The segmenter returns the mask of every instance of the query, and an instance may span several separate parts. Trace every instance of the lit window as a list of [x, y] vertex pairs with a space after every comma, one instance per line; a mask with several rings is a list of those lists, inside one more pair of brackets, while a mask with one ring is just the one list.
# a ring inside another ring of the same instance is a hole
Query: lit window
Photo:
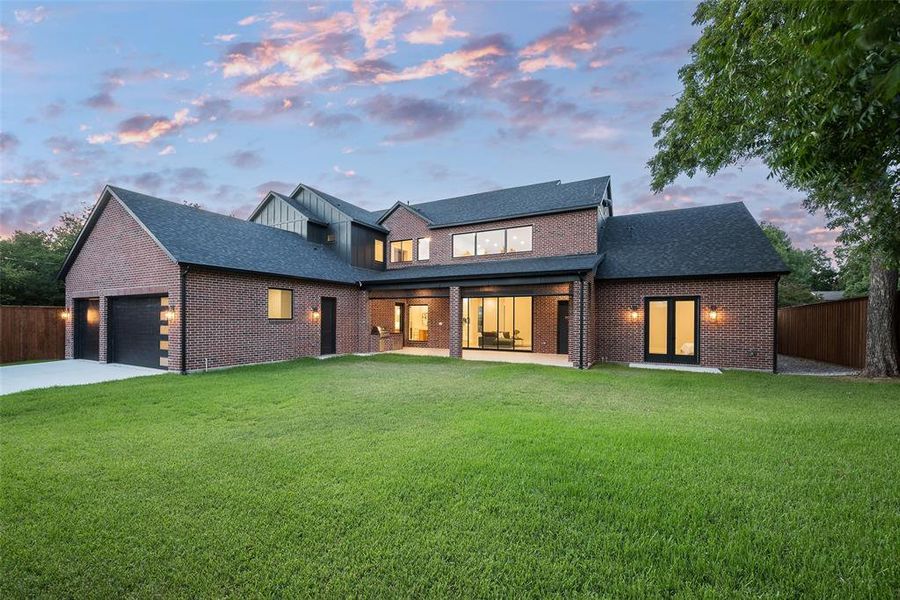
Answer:
[[409, 308], [409, 333], [408, 340], [416, 342], [428, 342], [428, 305], [411, 305]]
[[384, 241], [377, 238], [374, 242], [374, 260], [377, 262], [384, 262]]
[[286, 289], [268, 288], [268, 318], [275, 320], [286, 320], [292, 318], [292, 290]]
[[453, 257], [464, 257], [473, 256], [475, 253], [475, 233], [467, 233], [465, 234], [457, 234], [453, 236]]
[[402, 333], [402, 326], [403, 304], [394, 304], [393, 325], [392, 332], [397, 333]]
[[505, 253], [505, 230], [495, 230], [480, 232], [476, 233], [476, 255], [487, 255]]
[[430, 256], [430, 244], [431, 238], [418, 238], [418, 252], [417, 257], [419, 261], [429, 260]]
[[506, 241], [506, 252], [520, 252], [532, 250], [532, 226], [512, 228], [507, 230]]
[[334, 243], [336, 240], [336, 234], [332, 232], [328, 232], [326, 236], [326, 243]]
[[404, 240], [400, 241], [393, 241], [390, 243], [391, 261], [393, 263], [408, 262], [412, 261], [412, 240]]

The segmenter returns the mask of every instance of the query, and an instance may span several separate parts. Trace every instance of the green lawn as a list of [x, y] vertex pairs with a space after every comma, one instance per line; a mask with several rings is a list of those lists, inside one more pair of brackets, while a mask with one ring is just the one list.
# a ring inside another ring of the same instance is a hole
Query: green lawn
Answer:
[[391, 356], [301, 361], [188, 376], [168, 375], [80, 387], [28, 392], [1, 398], [0, 596], [136, 597], [359, 596], [522, 596], [897, 597], [900, 592], [900, 384], [731, 372], [718, 376], [605, 367], [588, 371]]

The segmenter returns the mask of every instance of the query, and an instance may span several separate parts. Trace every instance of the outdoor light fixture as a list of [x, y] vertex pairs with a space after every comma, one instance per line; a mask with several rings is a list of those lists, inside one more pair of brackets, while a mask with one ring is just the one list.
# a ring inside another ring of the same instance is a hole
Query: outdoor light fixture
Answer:
[[170, 304], [165, 312], [165, 314], [167, 321], [172, 321], [176, 318], [175, 306]]
[[318, 307], [315, 307], [310, 309], [312, 321], [317, 322], [318, 321], [320, 317], [320, 313]]
[[68, 309], [63, 309], [59, 314], [60, 318], [66, 320], [70, 317], [70, 313]]
[[639, 315], [638, 311], [638, 307], [636, 305], [632, 305], [630, 309], [630, 317], [632, 321], [637, 321]]
[[717, 321], [718, 317], [718, 309], [715, 305], [711, 305], [709, 309], [709, 319], [712, 321]]

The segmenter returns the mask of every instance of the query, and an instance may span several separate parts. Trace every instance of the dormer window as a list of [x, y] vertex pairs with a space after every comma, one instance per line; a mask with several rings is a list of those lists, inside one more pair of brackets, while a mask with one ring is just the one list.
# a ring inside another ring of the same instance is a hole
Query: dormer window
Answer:
[[384, 241], [380, 239], [374, 239], [374, 259], [376, 262], [383, 263], [384, 261]]

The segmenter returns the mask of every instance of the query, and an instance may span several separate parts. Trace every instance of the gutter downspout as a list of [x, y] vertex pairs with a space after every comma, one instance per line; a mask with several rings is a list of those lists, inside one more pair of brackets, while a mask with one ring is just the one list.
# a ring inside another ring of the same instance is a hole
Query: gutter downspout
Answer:
[[186, 316], [187, 289], [186, 282], [187, 274], [190, 268], [190, 265], [184, 265], [180, 272], [180, 288], [181, 302], [180, 315], [181, 319], [180, 326], [181, 348], [181, 359], [180, 370], [183, 375], [187, 373], [187, 363]]
[[778, 290], [779, 281], [781, 276], [779, 275], [775, 277], [774, 288], [774, 321], [773, 325], [774, 329], [773, 342], [773, 374], [777, 374], [778, 370]]

